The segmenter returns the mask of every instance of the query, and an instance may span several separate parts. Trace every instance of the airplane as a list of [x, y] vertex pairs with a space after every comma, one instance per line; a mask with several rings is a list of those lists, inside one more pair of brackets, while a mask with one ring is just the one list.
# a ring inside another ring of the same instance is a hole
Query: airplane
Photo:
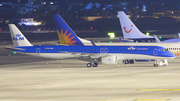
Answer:
[[[58, 36], [59, 34], [64, 37], [59, 37], [60, 42], [62, 42], [62, 39], [66, 45], [70, 44], [74, 45], [81, 44], [88, 45], [92, 45], [91, 41], [86, 40], [78, 37], [72, 30], [68, 25], [59, 14], [55, 14], [53, 15], [55, 23], [57, 30], [59, 30], [63, 29], [68, 31], [69, 34], [70, 33], [72, 38], [73, 36], [76, 39], [80, 39], [74, 43], [69, 43], [67, 42], [70, 42], [65, 40], [70, 36], [66, 35], [67, 31], [66, 33], [62, 34], [64, 33], [59, 33], [58, 31]], [[104, 43], [100, 42], [102, 43], [94, 43], [98, 46], [111, 45], [115, 46], [113, 45], [130, 45], [134, 46], [138, 45], [147, 46], [160, 46], [164, 47], [170, 51], [177, 56], [180, 56], [180, 43], [162, 43], [164, 42], [158, 43], [132, 43], [133, 42], [129, 43], [124, 43], [126, 42], [120, 43], [121, 42], [116, 43], [102, 42]], [[121, 13], [124, 13], [122, 10]], [[124, 15], [126, 16], [125, 13]], [[67, 43], [68, 43], [69, 44], [66, 44]]]
[[[124, 12], [125, 11], [118, 11], [119, 20], [121, 25], [122, 30], [124, 38], [125, 39], [129, 39], [134, 40], [134, 42], [138, 41], [139, 42], [156, 42], [156, 41], [155, 37], [146, 35], [141, 32], [134, 24], [126, 15]], [[166, 42], [167, 43], [176, 43], [180, 42], [180, 38], [166, 39], [165, 37], [162, 42], [161, 40], [162, 43]], [[179, 33], [178, 34], [179, 36]]]
[[[163, 47], [157, 46], [85, 46], [82, 44], [76, 44], [76, 46], [62, 45], [45, 45], [43, 46], [39, 45], [35, 46], [30, 43], [26, 38], [19, 30], [14, 24], [8, 24], [10, 31], [13, 44], [13, 47], [7, 47], [7, 49], [11, 49], [13, 51], [20, 53], [47, 58], [60, 59], [69, 59], [83, 57], [89, 57], [90, 60], [101, 59], [102, 64], [117, 64], [121, 63], [122, 60], [129, 59], [171, 59], [175, 58], [175, 55], [170, 52]], [[68, 39], [70, 43], [74, 43], [77, 41], [73, 39], [76, 38], [69, 33], [68, 34]], [[95, 67], [99, 66], [97, 62], [92, 62], [87, 64], [87, 67], [91, 67], [91, 66]], [[61, 29], [62, 33], [68, 32], [68, 30], [62, 30]]]
[[[176, 56], [180, 56], [180, 43], [136, 43], [138, 42], [134, 43], [128, 43], [122, 42], [124, 43], [117, 42], [119, 43], [115, 42], [117, 43], [102, 42], [104, 43], [100, 42], [102, 43], [97, 42], [99, 43], [93, 43], [97, 46], [138, 46], [136, 45], [141, 46], [160, 46], [164, 47], [174, 54]], [[92, 42], [78, 37], [67, 24], [62, 18], [59, 14], [55, 14], [54, 16], [53, 14], [54, 19], [57, 29], [61, 30], [62, 29], [68, 30], [69, 32], [67, 33], [71, 33], [72, 37], [74, 37], [79, 38], [80, 42], [80, 44], [83, 43], [85, 45], [94, 45], [91, 43]], [[133, 61], [139, 61], [136, 59], [125, 59], [123, 63], [125, 64], [127, 63], [131, 63], [131, 64], [135, 62]], [[62, 35], [65, 36], [63, 37], [59, 37], [59, 40], [63, 40], [65, 39], [63, 38], [68, 36], [67, 35]], [[141, 59], [141, 60], [145, 61], [143, 60], [147, 61], [145, 59]], [[66, 27], [63, 26], [66, 25]], [[60, 23], [57, 22], [62, 22]], [[77, 42], [76, 45], [78, 44]], [[71, 44], [74, 45], [76, 44]], [[58, 24], [58, 28], [57, 26]], [[66, 41], [65, 43], [67, 43]], [[153, 58], [152, 60], [154, 60]]]

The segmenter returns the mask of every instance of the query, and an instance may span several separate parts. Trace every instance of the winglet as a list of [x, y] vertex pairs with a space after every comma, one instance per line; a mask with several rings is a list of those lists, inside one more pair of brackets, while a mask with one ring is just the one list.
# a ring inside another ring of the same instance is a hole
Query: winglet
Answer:
[[90, 40], [92, 44], [92, 46], [96, 46], [94, 42], [91, 40]]
[[179, 37], [180, 39], [180, 33], [178, 33]]
[[119, 38], [120, 42], [122, 43], [123, 42], [121, 38]]
[[155, 38], [157, 43], [161, 43], [161, 42], [155, 34], [154, 36]]
[[14, 46], [32, 46], [32, 45], [21, 32], [14, 24], [8, 24], [11, 35], [11, 36], [13, 43]]
[[75, 46], [82, 46], [84, 45], [76, 35], [73, 31], [63, 19], [59, 14], [55, 14], [53, 15], [55, 23], [57, 30], [58, 35], [60, 43], [61, 44], [63, 44]]

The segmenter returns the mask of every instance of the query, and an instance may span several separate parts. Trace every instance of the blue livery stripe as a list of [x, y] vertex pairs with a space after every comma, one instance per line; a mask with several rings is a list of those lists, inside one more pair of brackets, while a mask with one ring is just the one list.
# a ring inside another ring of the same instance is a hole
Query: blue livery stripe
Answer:
[[133, 54], [148, 55], [152, 56], [167, 57], [175, 57], [175, 55], [170, 52], [165, 50], [165, 48], [158, 46], [28, 46], [24, 47], [14, 47], [17, 48], [21, 48], [25, 50], [13, 50], [15, 51], [29, 53], [36, 53], [36, 49], [40, 49], [40, 53], [62, 53], [66, 52], [73, 53], [85, 53], [89, 54], [94, 53], [100, 54], [104, 53], [109, 54]]

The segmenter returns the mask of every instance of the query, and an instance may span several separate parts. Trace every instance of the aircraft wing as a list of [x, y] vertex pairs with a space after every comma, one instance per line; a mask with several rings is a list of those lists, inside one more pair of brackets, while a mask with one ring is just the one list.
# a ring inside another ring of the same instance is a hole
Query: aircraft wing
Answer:
[[155, 34], [154, 36], [155, 38], [157, 43], [161, 43], [161, 42]]
[[96, 58], [104, 57], [105, 56], [109, 56], [105, 53], [100, 54], [102, 53], [80, 53], [72, 52], [71, 55], [75, 55], [85, 57], [89, 57], [93, 59]]

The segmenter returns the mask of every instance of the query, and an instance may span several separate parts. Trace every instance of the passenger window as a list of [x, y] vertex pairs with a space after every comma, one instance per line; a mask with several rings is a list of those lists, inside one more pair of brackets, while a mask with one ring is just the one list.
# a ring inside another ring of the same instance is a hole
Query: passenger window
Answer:
[[94, 50], [95, 52], [95, 49]]
[[61, 51], [61, 49], [58, 50]]
[[75, 52], [75, 49], [74, 50]]
[[84, 50], [85, 52], [85, 49]]
[[82, 51], [82, 49], [79, 50]]
[[111, 49], [108, 50], [111, 51]]
[[48, 50], [51, 51], [51, 49]]
[[86, 50], [89, 51], [89, 49]]
[[67, 52], [67, 49], [66, 50]]
[[57, 52], [57, 49], [56, 50]]
[[92, 49], [89, 50], [92, 51]]
[[96, 50], [99, 51], [99, 49]]
[[72, 49], [71, 50], [72, 52]]
[[121, 49], [118, 50], [121, 51]]

